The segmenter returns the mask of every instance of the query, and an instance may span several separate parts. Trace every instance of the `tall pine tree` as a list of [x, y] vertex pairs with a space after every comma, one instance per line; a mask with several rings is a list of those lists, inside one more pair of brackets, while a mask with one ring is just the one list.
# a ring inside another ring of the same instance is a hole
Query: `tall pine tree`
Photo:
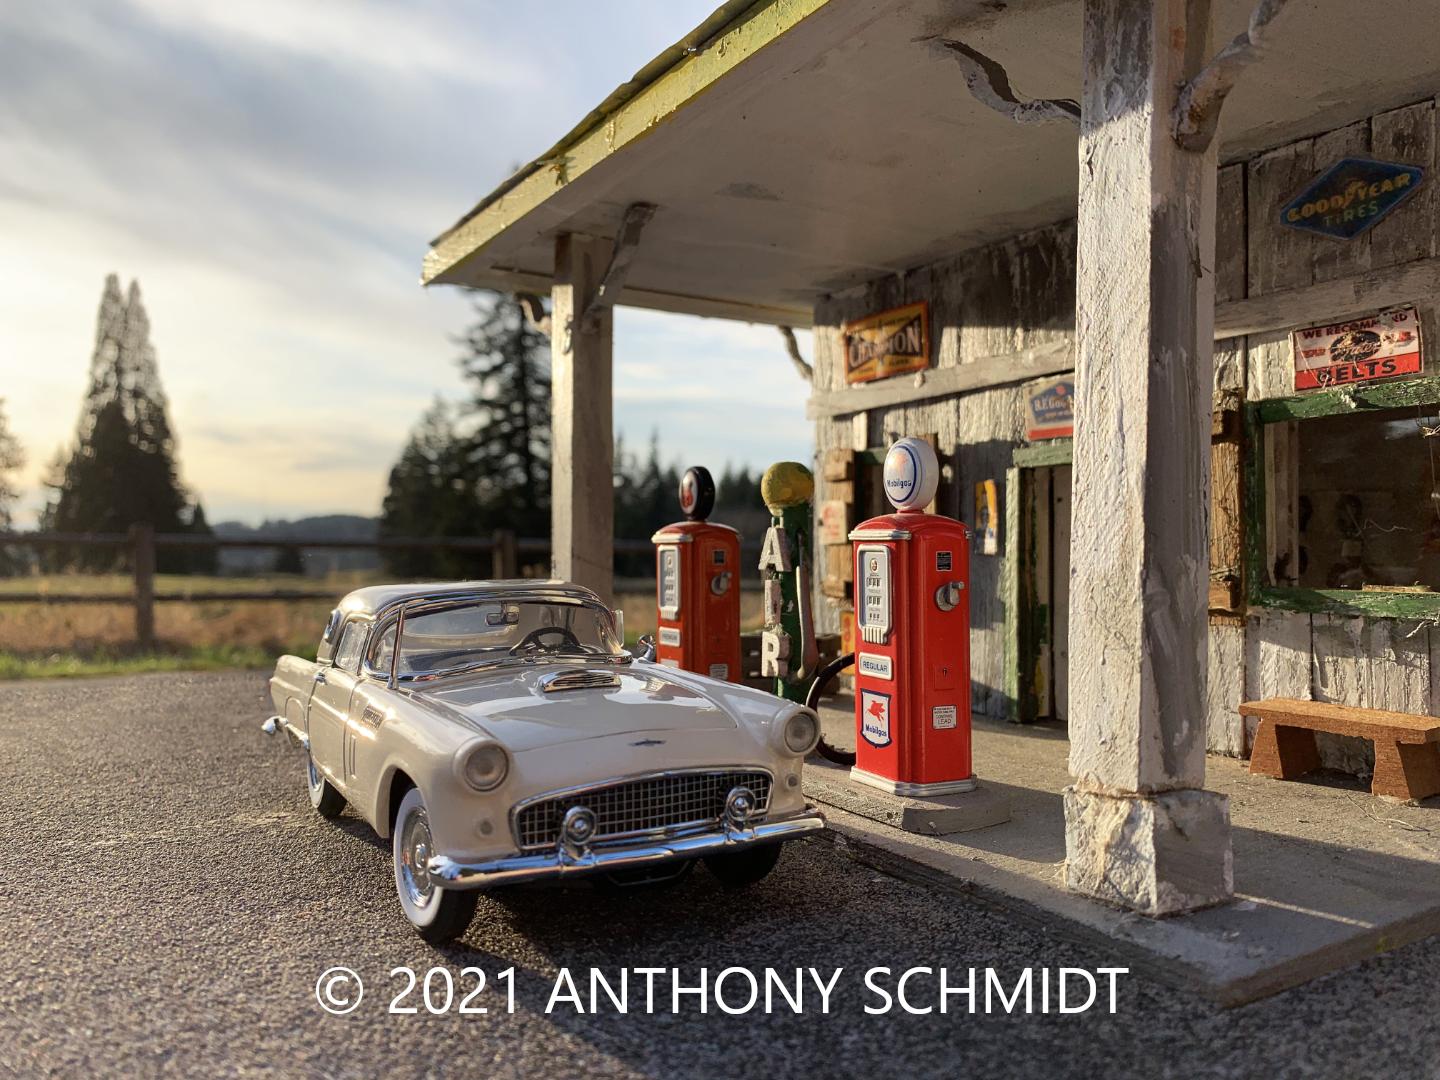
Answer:
[[[158, 532], [210, 531], [198, 506], [188, 511], [189, 497], [178, 478], [174, 438], [149, 333], [150, 328], [137, 281], [132, 283], [127, 296], [122, 296], [117, 276], [108, 275], [101, 300], [88, 386], [72, 451], [58, 460], [50, 483], [56, 494], [42, 516], [43, 527], [64, 532], [125, 532], [132, 524], [148, 523]], [[161, 570], [181, 572], [209, 564], [210, 560], [186, 552], [161, 550], [158, 560]], [[72, 553], [69, 562], [93, 569], [111, 569], [116, 559], [110, 551], [90, 548]]]
[[[471, 388], [470, 400], [456, 408], [437, 401], [418, 422], [389, 477], [380, 528], [381, 536], [484, 536], [501, 527], [525, 537], [549, 534], [550, 438], [550, 385], [548, 344], [542, 333], [529, 325], [514, 298], [498, 294], [475, 305], [477, 319], [460, 340], [465, 350], [458, 363]], [[406, 577], [424, 573], [454, 575], [479, 573], [474, 557], [441, 556], [397, 549], [386, 555], [387, 569]]]
[[[466, 442], [457, 431], [454, 407], [438, 398], [415, 425], [396, 465], [392, 468], [383, 504], [379, 532], [382, 537], [432, 537], [484, 535], [486, 524], [466, 462]], [[451, 554], [399, 548], [385, 550], [384, 559], [388, 572], [402, 577], [439, 576], [475, 576], [476, 568]]]
[[467, 349], [459, 364], [472, 385], [471, 418], [465, 450], [466, 462], [481, 506], [494, 527], [506, 527], [523, 536], [548, 535], [550, 476], [550, 390], [549, 349], [545, 336], [527, 322], [520, 305], [511, 295], [497, 294], [489, 305], [476, 302], [477, 319], [461, 340]]

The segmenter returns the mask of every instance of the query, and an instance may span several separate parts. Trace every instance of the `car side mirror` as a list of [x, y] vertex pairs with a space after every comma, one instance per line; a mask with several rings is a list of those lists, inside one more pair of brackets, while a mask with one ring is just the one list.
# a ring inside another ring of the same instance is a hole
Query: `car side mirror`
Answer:
[[637, 645], [638, 651], [634, 654], [637, 659], [649, 662], [654, 662], [657, 655], [657, 645], [653, 635], [645, 635], [640, 637]]

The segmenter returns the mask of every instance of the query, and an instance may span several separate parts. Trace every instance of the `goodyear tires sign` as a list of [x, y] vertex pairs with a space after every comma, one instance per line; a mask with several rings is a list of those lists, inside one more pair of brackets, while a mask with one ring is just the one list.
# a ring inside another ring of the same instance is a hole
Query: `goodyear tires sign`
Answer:
[[927, 368], [929, 364], [928, 305], [924, 302], [917, 302], [846, 323], [842, 327], [846, 367], [846, 381], [851, 384], [871, 381]]
[[1282, 225], [1344, 240], [1352, 239], [1367, 230], [1396, 208], [1418, 188], [1424, 179], [1424, 171], [1419, 166], [1384, 162], [1358, 158], [1344, 158], [1319, 176], [1282, 208], [1279, 219]]

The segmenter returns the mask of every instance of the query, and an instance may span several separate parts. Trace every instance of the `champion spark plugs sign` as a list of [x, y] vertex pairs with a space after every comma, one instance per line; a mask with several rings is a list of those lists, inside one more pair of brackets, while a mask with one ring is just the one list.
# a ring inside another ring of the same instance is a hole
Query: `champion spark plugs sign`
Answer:
[[924, 302], [917, 302], [846, 323], [842, 327], [846, 367], [846, 381], [851, 384], [872, 381], [907, 372], [925, 369], [929, 366], [928, 305]]
[[1296, 390], [1321, 388], [1416, 374], [1423, 370], [1419, 315], [1414, 307], [1402, 307], [1354, 320], [1305, 328], [1292, 333]]

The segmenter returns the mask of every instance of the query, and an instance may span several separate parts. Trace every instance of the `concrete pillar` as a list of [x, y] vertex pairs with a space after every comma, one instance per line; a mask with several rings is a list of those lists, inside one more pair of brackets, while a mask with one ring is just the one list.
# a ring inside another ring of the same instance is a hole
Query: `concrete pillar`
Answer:
[[1216, 156], [1182, 150], [1172, 138], [1171, 112], [1180, 86], [1209, 56], [1208, 0], [1084, 0], [1084, 50], [1078, 229], [1077, 366], [1070, 628], [1070, 770], [1074, 781], [1064, 794], [1069, 888], [1151, 915], [1191, 910], [1229, 898], [1232, 888], [1228, 802], [1204, 785], [1209, 482]]
[[612, 601], [614, 533], [612, 356], [612, 315], [608, 309], [586, 329], [582, 317], [608, 267], [614, 244], [609, 240], [573, 234], [557, 238], [552, 303], [552, 575], [593, 589], [608, 602]]

